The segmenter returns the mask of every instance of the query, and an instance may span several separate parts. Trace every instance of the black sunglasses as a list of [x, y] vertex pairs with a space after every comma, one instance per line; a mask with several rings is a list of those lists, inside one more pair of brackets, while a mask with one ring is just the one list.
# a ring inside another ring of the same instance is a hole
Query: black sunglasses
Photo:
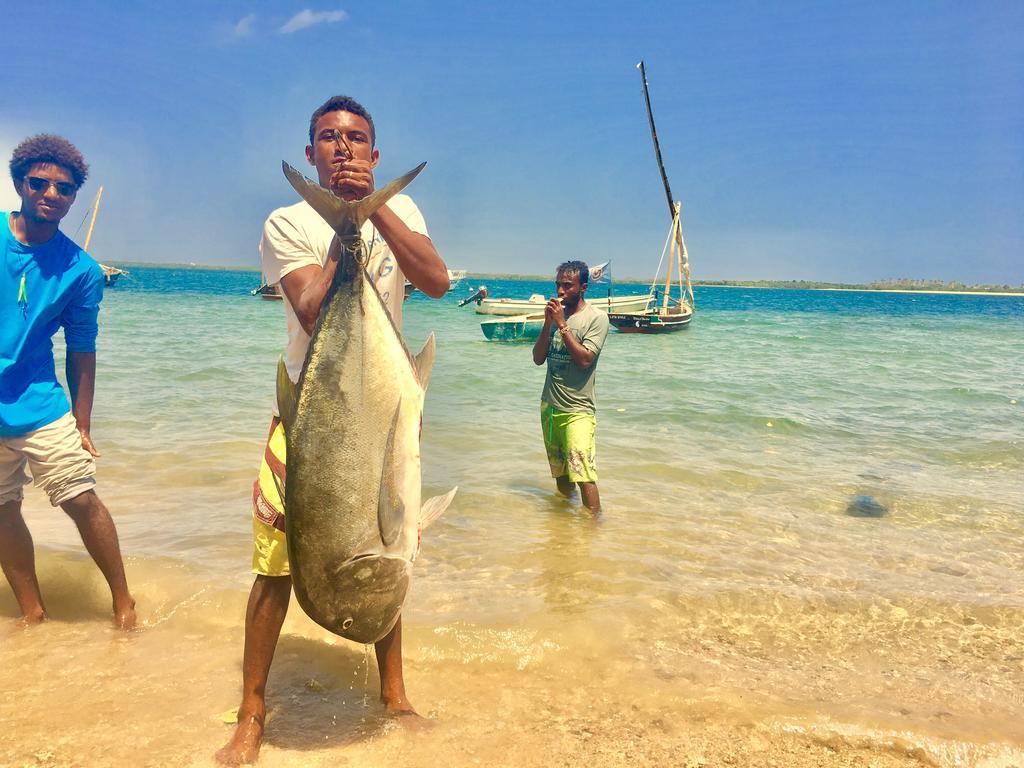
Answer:
[[37, 192], [44, 192], [52, 185], [61, 197], [68, 198], [75, 194], [77, 188], [74, 184], [69, 182], [55, 181], [39, 177], [31, 176], [27, 176], [26, 179], [31, 190]]

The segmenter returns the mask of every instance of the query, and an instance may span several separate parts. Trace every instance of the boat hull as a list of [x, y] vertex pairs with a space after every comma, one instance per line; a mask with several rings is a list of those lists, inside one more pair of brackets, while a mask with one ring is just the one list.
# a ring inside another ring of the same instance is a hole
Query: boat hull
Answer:
[[675, 332], [687, 328], [692, 320], [692, 312], [673, 314], [647, 313], [609, 313], [609, 322], [619, 333], [661, 334]]
[[544, 314], [538, 315], [525, 315], [490, 319], [481, 321], [481, 329], [486, 339], [490, 341], [505, 342], [532, 342], [536, 340], [542, 331], [544, 320]]
[[104, 276], [104, 282], [106, 287], [114, 287], [121, 276], [129, 273], [125, 270], [123, 270], [103, 264], [99, 264]]
[[[538, 300], [484, 299], [478, 302], [474, 312], [478, 314], [505, 316], [515, 316], [543, 312], [548, 299], [540, 296]], [[648, 294], [627, 296], [614, 296], [610, 298], [587, 298], [587, 304], [605, 312], [616, 312], [620, 313], [641, 312], [647, 308], [652, 299]]]
[[264, 284], [258, 288], [251, 291], [251, 295], [260, 297], [265, 300], [281, 300], [284, 298], [279, 284], [270, 285]]

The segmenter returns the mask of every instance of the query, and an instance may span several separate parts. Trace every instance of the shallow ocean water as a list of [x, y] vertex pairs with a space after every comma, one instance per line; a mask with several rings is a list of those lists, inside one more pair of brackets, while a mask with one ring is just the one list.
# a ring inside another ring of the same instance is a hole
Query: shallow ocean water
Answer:
[[[405, 617], [406, 678], [412, 700], [437, 725], [413, 735], [378, 716], [376, 670], [363, 649], [316, 628], [293, 603], [271, 677], [264, 765], [375, 764], [392, 758], [411, 765], [561, 765], [585, 759], [594, 765], [851, 764], [1024, 765], [1024, 399], [1024, 298], [697, 288], [698, 315], [687, 331], [667, 337], [609, 336], [598, 370], [598, 447], [605, 520], [597, 524], [554, 495], [540, 441], [539, 400], [544, 370], [533, 366], [529, 346], [486, 343], [472, 309], [454, 305], [482, 280], [470, 278], [439, 302], [415, 295], [405, 306], [405, 333], [414, 352], [433, 329], [439, 352], [427, 399], [423, 443], [425, 495], [460, 486], [451, 510], [426, 532]], [[69, 522], [30, 488], [26, 508], [52, 622], [29, 632], [13, 629], [16, 607], [6, 587], [0, 594], [0, 662], [11, 694], [1, 699], [0, 765], [204, 765], [230, 732], [218, 717], [237, 704], [250, 551], [249, 493], [269, 421], [275, 365], [285, 340], [282, 306], [245, 295], [259, 277], [246, 272], [136, 268], [103, 302], [93, 437], [101, 452], [99, 492], [115, 516], [144, 630], [124, 638], [107, 628], [107, 594]], [[543, 283], [489, 280], [492, 296], [550, 291]]]

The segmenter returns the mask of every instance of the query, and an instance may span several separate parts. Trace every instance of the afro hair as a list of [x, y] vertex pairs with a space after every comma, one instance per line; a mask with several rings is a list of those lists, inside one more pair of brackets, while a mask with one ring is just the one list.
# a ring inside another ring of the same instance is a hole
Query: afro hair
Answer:
[[50, 134], [40, 134], [26, 139], [14, 149], [10, 163], [10, 174], [15, 183], [20, 185], [31, 167], [38, 163], [54, 164], [64, 168], [72, 175], [75, 185], [80, 188], [84, 183], [88, 175], [88, 166], [79, 150], [64, 138]]

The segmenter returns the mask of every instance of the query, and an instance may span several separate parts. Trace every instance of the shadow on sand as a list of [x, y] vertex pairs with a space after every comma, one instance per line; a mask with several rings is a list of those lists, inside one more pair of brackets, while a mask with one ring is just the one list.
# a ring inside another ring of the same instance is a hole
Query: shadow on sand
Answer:
[[372, 646], [361, 647], [339, 639], [335, 646], [319, 640], [283, 634], [278, 644], [267, 692], [268, 721], [263, 743], [280, 749], [297, 750], [319, 750], [327, 746], [342, 746], [370, 740], [382, 736], [395, 725], [395, 719], [387, 715], [379, 698], [379, 678]]

